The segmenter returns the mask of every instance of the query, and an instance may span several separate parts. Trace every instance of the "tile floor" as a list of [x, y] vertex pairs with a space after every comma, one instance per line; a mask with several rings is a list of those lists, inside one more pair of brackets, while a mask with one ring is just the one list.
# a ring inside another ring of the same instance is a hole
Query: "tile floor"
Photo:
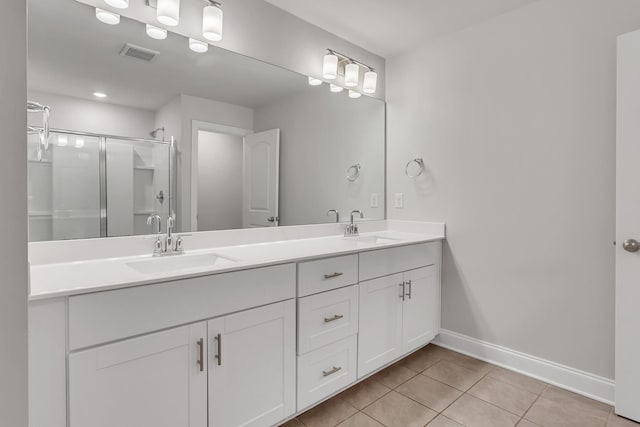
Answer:
[[283, 427], [410, 427], [416, 426], [443, 427], [497, 427], [508, 426], [533, 427], [537, 426], [572, 427], [640, 427], [640, 425], [616, 416], [608, 405], [591, 400], [533, 379], [433, 345], [430, 345], [415, 353], [283, 425]]

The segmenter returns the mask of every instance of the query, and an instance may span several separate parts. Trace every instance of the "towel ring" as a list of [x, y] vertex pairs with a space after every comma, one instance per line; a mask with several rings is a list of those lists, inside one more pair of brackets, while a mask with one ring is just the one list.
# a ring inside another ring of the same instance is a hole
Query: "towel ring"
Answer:
[[[415, 158], [407, 163], [405, 167], [405, 174], [410, 178], [415, 178], [419, 176], [424, 172], [425, 168], [424, 162], [422, 158]], [[415, 175], [411, 175], [409, 172], [409, 167], [412, 163], [416, 163], [419, 167], [419, 171]]]
[[346, 178], [349, 182], [354, 182], [358, 179], [360, 175], [361, 166], [359, 163], [351, 166], [347, 169], [347, 173]]

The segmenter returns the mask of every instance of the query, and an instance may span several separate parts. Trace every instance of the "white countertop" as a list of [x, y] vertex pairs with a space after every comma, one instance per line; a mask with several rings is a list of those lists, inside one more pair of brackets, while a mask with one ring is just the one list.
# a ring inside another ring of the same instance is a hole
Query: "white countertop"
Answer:
[[298, 261], [315, 258], [341, 255], [445, 239], [443, 223], [440, 231], [427, 233], [422, 230], [418, 233], [390, 230], [378, 231], [360, 234], [361, 238], [377, 236], [391, 239], [381, 243], [337, 235], [318, 237], [204, 248], [189, 250], [189, 242], [185, 242], [185, 253], [171, 257], [188, 257], [206, 254], [214, 254], [233, 261], [203, 267], [183, 268], [166, 272], [142, 273], [127, 264], [147, 260], [157, 260], [161, 262], [163, 258], [158, 257], [154, 258], [151, 253], [140, 255], [32, 265], [30, 269], [30, 300], [67, 296], [195, 277]]

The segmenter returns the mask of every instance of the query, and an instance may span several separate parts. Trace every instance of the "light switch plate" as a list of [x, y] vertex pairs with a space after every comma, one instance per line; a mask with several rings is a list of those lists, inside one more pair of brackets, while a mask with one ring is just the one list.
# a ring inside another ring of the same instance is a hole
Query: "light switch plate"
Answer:
[[370, 207], [373, 208], [378, 208], [379, 203], [378, 202], [378, 193], [371, 193], [370, 203]]
[[404, 197], [403, 193], [395, 193], [395, 208], [399, 208], [400, 209], [404, 207]]

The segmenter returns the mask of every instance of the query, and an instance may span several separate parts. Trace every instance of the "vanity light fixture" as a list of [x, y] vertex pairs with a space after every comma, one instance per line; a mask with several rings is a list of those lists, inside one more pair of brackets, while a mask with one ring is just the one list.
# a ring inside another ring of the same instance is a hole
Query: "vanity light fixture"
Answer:
[[167, 38], [167, 30], [162, 28], [157, 27], [150, 24], [146, 24], [146, 34], [153, 39], [162, 40]]
[[96, 8], [96, 18], [100, 21], [106, 24], [111, 25], [115, 25], [119, 24], [120, 20], [120, 15], [109, 11], [98, 8]]
[[106, 96], [108, 95], [102, 92], [94, 92], [93, 95], [94, 96], [98, 98], [102, 98], [101, 99], [108, 97]]
[[104, 0], [106, 4], [114, 8], [120, 9], [124, 9], [128, 8], [129, 4], [129, 0]]
[[221, 3], [213, 0], [204, 0], [208, 5], [204, 7], [203, 12], [202, 35], [208, 40], [216, 42], [222, 40], [223, 22], [223, 12], [221, 8]]
[[349, 92], [349, 97], [355, 99], [359, 98], [363, 95], [361, 93], [350, 89]]
[[84, 137], [78, 136], [77, 136], [75, 140], [75, 147], [79, 149], [84, 147], [85, 143]]
[[356, 64], [352, 62], [345, 66], [345, 86], [350, 87], [354, 87], [358, 86], [359, 81], [359, 77], [360, 67]]
[[180, 0], [157, 0], [157, 20], [161, 23], [168, 26], [176, 26], [179, 24], [180, 6]]
[[323, 81], [319, 79], [309, 76], [308, 79], [308, 84], [312, 86], [318, 86], [323, 84]]
[[60, 147], [63, 147], [68, 145], [68, 137], [65, 135], [59, 135], [57, 139], [57, 141], [56, 145]]
[[204, 53], [208, 51], [208, 44], [204, 42], [191, 38], [189, 38], [189, 48], [193, 51], [199, 53]]
[[[327, 53], [323, 59], [323, 77], [326, 79], [335, 79], [339, 75], [344, 76], [344, 85], [348, 88], [356, 88], [360, 83], [360, 70], [362, 67], [365, 71], [362, 83], [362, 92], [369, 94], [375, 93], [377, 89], [377, 74], [374, 68], [355, 59], [331, 49], [327, 49]], [[335, 89], [335, 93], [341, 90]]]
[[330, 92], [335, 93], [339, 93], [343, 91], [345, 89], [342, 87], [334, 84], [330, 84]]
[[368, 94], [372, 94], [376, 92], [377, 86], [377, 73], [370, 69], [369, 71], [365, 72], [364, 76], [363, 87], [363, 91]]
[[338, 56], [333, 53], [333, 51], [329, 51], [324, 57], [323, 64], [323, 73], [322, 71], [323, 78], [330, 80], [336, 79], [338, 74]]

